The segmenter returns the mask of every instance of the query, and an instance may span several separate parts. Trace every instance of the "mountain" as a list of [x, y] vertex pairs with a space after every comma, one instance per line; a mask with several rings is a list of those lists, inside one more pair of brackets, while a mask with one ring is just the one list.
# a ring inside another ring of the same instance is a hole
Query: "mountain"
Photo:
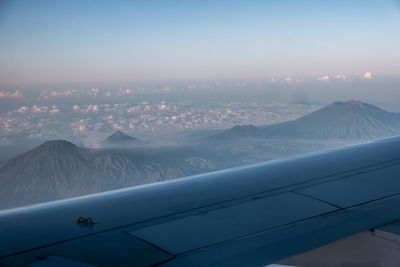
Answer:
[[253, 138], [259, 138], [264, 136], [264, 131], [261, 129], [253, 125], [247, 125], [239, 126], [241, 125], [236, 125], [236, 126], [217, 134], [211, 136], [211, 138], [205, 138], [209, 140], [211, 139], [215, 141], [223, 141], [230, 140], [236, 138], [244, 138], [248, 137]]
[[108, 146], [122, 146], [127, 145], [140, 144], [141, 142], [140, 140], [134, 137], [132, 137], [120, 131], [117, 131], [108, 137], [103, 141], [103, 145]]
[[183, 150], [174, 152], [157, 150], [153, 151], [132, 151], [121, 149], [88, 149], [79, 147], [67, 141], [60, 140], [46, 142], [32, 150], [4, 162], [0, 162], [0, 209], [66, 198], [93, 193], [176, 178], [212, 169], [214, 165], [210, 161], [200, 157], [195, 158], [191, 152]]
[[254, 127], [241, 129], [236, 126], [219, 134], [211, 138], [226, 139], [234, 137], [241, 138], [289, 139], [324, 140], [359, 141], [369, 140], [391, 136], [400, 134], [400, 115], [395, 113], [388, 112], [378, 107], [359, 101], [350, 101], [342, 102], [338, 101], [293, 121], [260, 127]]
[[312, 113], [295, 120], [275, 125], [269, 126], [263, 128], [266, 136], [278, 138], [313, 139], [321, 139], [328, 140], [332, 139], [360, 141], [386, 137], [400, 134], [400, 114], [391, 113], [372, 105], [358, 101], [351, 100], [346, 102], [335, 102]]
[[57, 199], [57, 195], [64, 195], [66, 190], [71, 190], [73, 194], [78, 193], [79, 187], [75, 188], [74, 184], [80, 179], [82, 175], [76, 175], [78, 169], [82, 174], [86, 174], [87, 166], [87, 159], [83, 149], [81, 149], [69, 142], [60, 140], [48, 141], [36, 148], [28, 152], [0, 164], [0, 207], [8, 206], [7, 204], [12, 203], [17, 205], [31, 202], [45, 201], [51, 199]]

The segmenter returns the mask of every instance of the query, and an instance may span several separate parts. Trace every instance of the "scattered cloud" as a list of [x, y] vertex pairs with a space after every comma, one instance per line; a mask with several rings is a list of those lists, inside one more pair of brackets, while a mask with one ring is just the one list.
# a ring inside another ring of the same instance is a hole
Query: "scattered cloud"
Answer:
[[65, 91], [59, 92], [55, 91], [51, 91], [49, 96], [51, 97], [62, 96], [69, 96], [73, 94], [73, 91], [69, 90], [67, 90]]
[[335, 76], [335, 80], [336, 79], [346, 80], [347, 78], [347, 76], [343, 74], [338, 74]]
[[90, 92], [89, 90], [89, 95], [93, 96], [97, 96], [97, 95], [99, 91], [99, 89], [97, 88], [91, 88]]
[[41, 134], [46, 138], [58, 138], [62, 136], [89, 136], [97, 132], [110, 132], [117, 129], [121, 130], [134, 129], [139, 132], [171, 130], [215, 128], [226, 128], [231, 127], [241, 121], [248, 124], [263, 125], [279, 122], [295, 118], [310, 111], [309, 105], [276, 103], [270, 104], [229, 102], [222, 104], [198, 104], [194, 105], [187, 101], [178, 102], [162, 101], [158, 102], [144, 101], [137, 104], [95, 104], [88, 105], [66, 104], [42, 106], [43, 105], [21, 106], [16, 110], [5, 113], [0, 118], [0, 134], [4, 135], [30, 131], [33, 134]]
[[47, 90], [43, 90], [40, 95], [39, 100], [42, 99], [46, 100], [50, 98], [61, 97], [66, 97], [70, 96], [79, 95], [79, 93], [77, 89], [70, 89], [63, 91], [59, 91], [53, 90], [49, 92]]
[[49, 109], [48, 108], [47, 106], [38, 107], [37, 105], [35, 105], [31, 107], [32, 111], [32, 112], [36, 113], [45, 112]]
[[132, 106], [134, 107], [130, 107], [126, 109], [127, 114], [128, 113], [131, 113], [140, 111], [140, 107], [138, 106]]
[[55, 114], [61, 111], [56, 107], [58, 106], [52, 106], [52, 109], [50, 111], [51, 114]]
[[[89, 105], [85, 108], [81, 109], [81, 112], [83, 113], [94, 112], [98, 112], [99, 110], [99, 106], [97, 105], [93, 105], [91, 104]], [[77, 106], [76, 110], [74, 105], [74, 110], [77, 111], [79, 111], [79, 107]]]
[[24, 113], [28, 111], [28, 107], [24, 106], [21, 107], [14, 112], [25, 114]]
[[321, 77], [319, 77], [318, 80], [321, 81], [329, 81], [330, 79], [331, 78], [327, 75]]
[[368, 80], [372, 79], [372, 73], [370, 72], [366, 72], [363, 76], [364, 79], [368, 79]]
[[23, 94], [18, 90], [14, 92], [2, 91], [0, 91], [0, 99], [13, 99], [22, 98], [23, 96]]
[[158, 108], [160, 110], [166, 110], [167, 107], [164, 101], [162, 101]]

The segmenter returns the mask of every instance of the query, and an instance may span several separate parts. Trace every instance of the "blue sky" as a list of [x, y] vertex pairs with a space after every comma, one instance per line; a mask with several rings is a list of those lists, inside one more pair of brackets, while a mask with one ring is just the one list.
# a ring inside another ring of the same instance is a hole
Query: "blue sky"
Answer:
[[66, 82], [175, 79], [209, 79], [298, 76], [302, 77], [343, 74], [350, 75], [361, 75], [368, 71], [379, 76], [400, 75], [400, 2], [391, 0], [337, 1], [213, 1], [203, 0], [169, 1], [3, 1], [0, 5], [0, 83]]

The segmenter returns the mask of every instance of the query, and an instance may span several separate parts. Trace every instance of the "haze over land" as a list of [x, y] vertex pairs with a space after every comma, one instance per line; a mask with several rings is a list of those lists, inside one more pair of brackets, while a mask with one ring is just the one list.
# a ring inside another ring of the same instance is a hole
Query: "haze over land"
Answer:
[[71, 197], [121, 188], [136, 185], [179, 178], [185, 176], [291, 156], [400, 134], [400, 114], [388, 112], [370, 104], [352, 100], [345, 102], [336, 102], [297, 119], [281, 123], [257, 127], [252, 125], [238, 126], [225, 130], [204, 131], [181, 136], [181, 144], [173, 143], [161, 145], [155, 140], [146, 142], [118, 131], [98, 143], [96, 148], [79, 147], [67, 141], [61, 140], [47, 141], [34, 149], [9, 160], [0, 163], [0, 208], [5, 208]]

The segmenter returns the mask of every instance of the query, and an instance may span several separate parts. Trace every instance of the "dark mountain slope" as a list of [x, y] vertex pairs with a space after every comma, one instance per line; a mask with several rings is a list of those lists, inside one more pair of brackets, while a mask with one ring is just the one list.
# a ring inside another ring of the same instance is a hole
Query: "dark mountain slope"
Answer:
[[[181, 177], [197, 171], [187, 163], [187, 168], [178, 168], [176, 164], [166, 165], [162, 162], [152, 161], [150, 157], [143, 159], [139, 156], [126, 151], [99, 149], [91, 149], [80, 148], [67, 141], [57, 140], [59, 141], [48, 141], [36, 148], [7, 161], [0, 163], [0, 209], [9, 207], [65, 198], [109, 190]], [[176, 160], [184, 164], [184, 157]]]
[[[76, 195], [82, 188], [74, 186], [80, 178], [88, 174], [88, 161], [83, 149], [77, 147], [70, 142], [59, 140], [57, 141], [48, 141], [36, 148], [28, 152], [0, 164], [0, 205], [2, 206], [11, 201], [9, 189], [12, 189], [14, 197], [13, 202], [20, 203], [24, 203], [33, 196], [30, 192], [34, 192], [37, 198], [41, 200], [52, 199], [59, 195], [64, 195], [66, 191], [72, 190]], [[77, 171], [81, 174], [76, 176]]]

